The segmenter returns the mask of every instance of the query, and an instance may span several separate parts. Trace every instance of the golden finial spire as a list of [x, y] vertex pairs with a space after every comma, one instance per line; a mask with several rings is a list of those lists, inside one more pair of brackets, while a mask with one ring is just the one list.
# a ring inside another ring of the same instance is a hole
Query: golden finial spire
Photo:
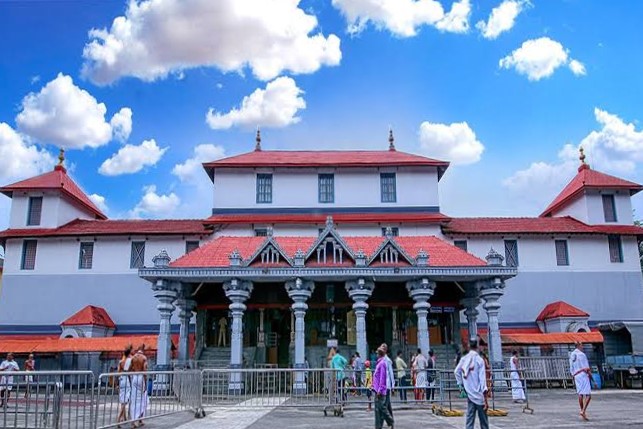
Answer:
[[394, 151], [396, 150], [395, 146], [394, 141], [393, 131], [391, 126], [389, 126], [389, 135], [388, 139], [389, 143], [389, 151]]
[[255, 151], [260, 151], [262, 150], [261, 145], [261, 137], [260, 130], [259, 126], [257, 126], [256, 137], [255, 141], [256, 139]]
[[586, 156], [585, 156], [583, 147], [581, 146], [579, 149], [579, 154], [580, 152], [579, 159], [581, 163], [581, 164], [585, 164], [585, 162]]
[[64, 148], [60, 148], [58, 158], [58, 166], [63, 167], [64, 165], [65, 156], [64, 155], [65, 151]]

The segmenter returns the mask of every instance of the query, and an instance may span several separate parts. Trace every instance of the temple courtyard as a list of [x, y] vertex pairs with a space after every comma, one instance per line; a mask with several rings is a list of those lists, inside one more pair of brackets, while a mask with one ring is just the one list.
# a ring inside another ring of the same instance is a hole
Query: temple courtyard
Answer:
[[[595, 392], [588, 414], [590, 418], [590, 422], [584, 422], [579, 419], [575, 394], [571, 389], [563, 390], [531, 390], [531, 406], [534, 410], [534, 415], [521, 413], [521, 406], [504, 401], [496, 407], [510, 411], [507, 417], [490, 417], [490, 428], [523, 428], [538, 429], [553, 428], [643, 428], [643, 415], [640, 405], [643, 400], [643, 390], [606, 390]], [[213, 428], [238, 429], [287, 428], [292, 429], [316, 428], [358, 429], [374, 427], [373, 414], [362, 409], [348, 408], [343, 418], [333, 417], [331, 412], [326, 418], [321, 409], [270, 408], [258, 409], [230, 408], [208, 408], [206, 418], [193, 421], [191, 415], [183, 414], [150, 420], [145, 427], [164, 429], [174, 428], [187, 429]], [[442, 417], [434, 415], [429, 410], [408, 408], [395, 410], [396, 429], [415, 429], [420, 426], [439, 429], [464, 428], [464, 417]], [[464, 403], [456, 403], [453, 408], [464, 409]]]

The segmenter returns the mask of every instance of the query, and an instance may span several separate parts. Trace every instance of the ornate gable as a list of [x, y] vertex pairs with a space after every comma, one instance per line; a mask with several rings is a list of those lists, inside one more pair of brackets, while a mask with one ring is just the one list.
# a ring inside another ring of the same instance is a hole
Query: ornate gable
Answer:
[[409, 256], [399, 244], [394, 239], [391, 234], [387, 234], [386, 238], [379, 247], [372, 255], [367, 262], [367, 266], [374, 263], [378, 263], [388, 265], [397, 265], [402, 264], [415, 265], [415, 259]]
[[271, 265], [287, 264], [293, 267], [293, 260], [286, 254], [273, 237], [269, 235], [262, 245], [256, 250], [252, 256], [245, 261], [244, 266], [250, 266], [254, 264]]
[[343, 264], [347, 262], [354, 262], [355, 256], [350, 248], [336, 231], [333, 221], [331, 216], [327, 216], [326, 227], [319, 236], [308, 251], [305, 258], [307, 262], [322, 264]]

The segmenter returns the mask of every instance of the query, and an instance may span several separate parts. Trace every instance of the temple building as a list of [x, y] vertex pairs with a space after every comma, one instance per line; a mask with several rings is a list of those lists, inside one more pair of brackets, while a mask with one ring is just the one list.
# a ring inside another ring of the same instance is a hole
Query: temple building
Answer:
[[[396, 350], [447, 350], [483, 332], [493, 363], [502, 363], [502, 343], [536, 345], [551, 341], [569, 343], [580, 337], [597, 344], [603, 341], [595, 326], [601, 323], [643, 320], [643, 286], [638, 245], [643, 229], [633, 224], [631, 199], [643, 186], [593, 170], [582, 155], [577, 174], [538, 218], [452, 218], [440, 210], [439, 185], [449, 163], [399, 151], [390, 132], [388, 151], [264, 151], [258, 132], [254, 151], [203, 164], [213, 186], [213, 210], [208, 218], [188, 220], [109, 220], [68, 176], [62, 157], [54, 171], [0, 188], [12, 201], [9, 228], [0, 232], [5, 258], [0, 304], [0, 336], [65, 336], [74, 331], [78, 337], [158, 334], [157, 363], [162, 366], [171, 364], [172, 335], [178, 332], [178, 360], [198, 360], [237, 368], [266, 364], [301, 367], [307, 358], [311, 366], [324, 366], [328, 347], [335, 345], [366, 356], [383, 341]], [[109, 312], [109, 329], [60, 327], [61, 322], [88, 304]]]

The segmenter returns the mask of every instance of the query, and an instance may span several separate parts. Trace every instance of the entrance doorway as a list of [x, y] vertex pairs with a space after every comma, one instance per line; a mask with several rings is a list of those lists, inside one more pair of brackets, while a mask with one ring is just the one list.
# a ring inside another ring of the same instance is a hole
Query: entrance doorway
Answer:
[[290, 311], [282, 309], [272, 309], [267, 311], [266, 334], [266, 363], [283, 367], [288, 367], [290, 363], [290, 350], [291, 328]]
[[381, 307], [371, 307], [367, 313], [366, 329], [367, 337], [367, 342], [369, 349], [369, 357], [379, 345], [385, 342], [391, 347], [393, 338], [392, 331], [392, 312], [391, 308]]

